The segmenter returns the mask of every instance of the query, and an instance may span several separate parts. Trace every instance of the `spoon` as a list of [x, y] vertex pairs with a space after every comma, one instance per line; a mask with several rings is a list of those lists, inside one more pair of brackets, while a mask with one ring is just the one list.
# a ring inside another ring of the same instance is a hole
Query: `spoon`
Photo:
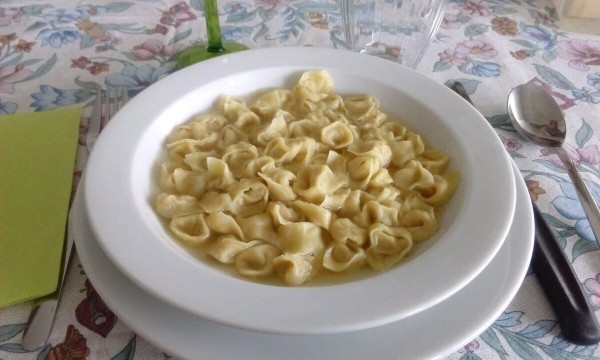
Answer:
[[542, 88], [531, 83], [516, 86], [511, 92], [508, 98], [508, 111], [512, 124], [518, 133], [538, 144], [552, 148], [556, 153], [563, 163], [574, 185], [597, 242], [600, 241], [600, 210], [594, 200], [572, 160], [563, 146], [566, 135], [566, 124], [562, 111], [552, 96]]

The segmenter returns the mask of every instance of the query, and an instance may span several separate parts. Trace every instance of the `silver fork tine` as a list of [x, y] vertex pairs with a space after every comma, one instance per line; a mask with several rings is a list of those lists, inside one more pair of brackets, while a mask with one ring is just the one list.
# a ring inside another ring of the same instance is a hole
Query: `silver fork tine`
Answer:
[[98, 88], [94, 102], [91, 117], [90, 117], [88, 129], [86, 137], [86, 146], [89, 151], [93, 147], [102, 127], [102, 123], [103, 91], [98, 86]]
[[119, 90], [118, 88], [108, 88], [107, 93], [107, 103], [108, 109], [107, 113], [108, 117], [107, 116], [106, 122], [107, 122], [112, 119], [117, 111], [118, 98]]
[[105, 117], [105, 123], [108, 123], [121, 108], [129, 99], [127, 89], [123, 88], [108, 88], [106, 94], [106, 100], [107, 110], [104, 112], [108, 115]]
[[122, 102], [121, 106], [123, 106], [129, 101], [129, 97], [128, 90], [126, 88], [122, 88], [122, 97], [121, 95]]
[[92, 149], [101, 131], [108, 121], [110, 121], [121, 107], [129, 100], [128, 92], [126, 88], [109, 87], [105, 90], [98, 89], [96, 97], [94, 101], [92, 113], [86, 138], [86, 143], [88, 150]]

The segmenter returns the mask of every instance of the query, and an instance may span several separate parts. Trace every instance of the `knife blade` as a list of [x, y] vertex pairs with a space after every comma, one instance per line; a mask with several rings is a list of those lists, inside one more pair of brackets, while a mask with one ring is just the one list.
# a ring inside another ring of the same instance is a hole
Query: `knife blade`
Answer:
[[[531, 264], [533, 270], [537, 276], [539, 282], [555, 313], [564, 338], [572, 343], [580, 345], [592, 345], [600, 342], [600, 325], [575, 273], [569, 261], [535, 203], [532, 199], [535, 227], [535, 238]], [[461, 82], [454, 82], [452, 89], [475, 108], [473, 103]]]

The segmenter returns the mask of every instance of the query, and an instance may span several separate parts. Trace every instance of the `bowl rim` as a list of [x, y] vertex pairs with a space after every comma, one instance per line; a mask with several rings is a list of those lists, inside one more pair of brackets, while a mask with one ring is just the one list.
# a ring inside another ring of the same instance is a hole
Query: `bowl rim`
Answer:
[[[231, 54], [205, 61], [173, 73], [147, 88], [121, 109], [101, 134], [88, 161], [84, 186], [86, 210], [93, 231], [106, 254], [119, 269], [147, 292], [173, 305], [211, 320], [246, 329], [279, 333], [312, 334], [345, 332], [382, 325], [411, 315], [435, 305], [460, 290], [485, 268], [503, 244], [512, 222], [516, 201], [516, 187], [510, 160], [500, 140], [485, 118], [451, 90], [418, 72], [387, 60], [343, 50], [315, 48], [265, 48]], [[478, 165], [476, 174], [461, 174], [472, 180], [469, 184], [469, 200], [457, 217], [464, 220], [475, 219], [468, 230], [453, 229], [448, 235], [453, 241], [445, 241], [398, 268], [361, 280], [327, 286], [291, 288], [259, 284], [225, 275], [191, 258], [182, 258], [180, 249], [155, 240], [156, 234], [141, 213], [138, 201], [132, 193], [136, 180], [131, 176], [139, 151], [136, 140], [141, 138], [165, 106], [176, 103], [184, 95], [223, 78], [258, 70], [265, 71], [274, 67], [283, 67], [297, 70], [314, 68], [333, 69], [351, 74], [360, 69], [361, 76], [369, 77], [403, 91], [412, 83], [411, 93], [418, 98], [434, 94], [437, 100], [430, 105], [436, 114], [457, 114], [452, 125], [459, 128], [463, 137], [477, 146], [477, 152], [468, 152], [469, 163]]]

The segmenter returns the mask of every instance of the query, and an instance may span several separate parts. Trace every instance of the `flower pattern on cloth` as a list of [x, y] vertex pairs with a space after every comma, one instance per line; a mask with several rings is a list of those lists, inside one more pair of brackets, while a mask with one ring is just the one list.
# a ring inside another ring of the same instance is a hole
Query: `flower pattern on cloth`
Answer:
[[86, 298], [76, 307], [75, 312], [76, 318], [78, 322], [90, 330], [106, 338], [108, 334], [116, 324], [117, 320], [116, 316], [105, 304], [93, 287], [89, 280], [86, 280], [85, 284], [86, 288]]
[[47, 355], [47, 359], [52, 360], [57, 360], [70, 359], [75, 360], [86, 359], [90, 352], [87, 346], [87, 341], [73, 325], [69, 325], [65, 336], [64, 341], [51, 348]]

